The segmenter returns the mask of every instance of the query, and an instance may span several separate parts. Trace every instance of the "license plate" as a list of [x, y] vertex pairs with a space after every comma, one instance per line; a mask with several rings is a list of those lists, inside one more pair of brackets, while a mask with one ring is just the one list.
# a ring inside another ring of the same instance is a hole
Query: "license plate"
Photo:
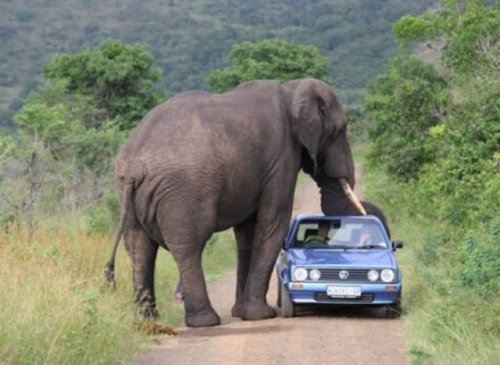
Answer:
[[331, 297], [338, 298], [353, 298], [360, 297], [361, 295], [361, 287], [353, 286], [328, 286], [327, 289], [327, 295]]

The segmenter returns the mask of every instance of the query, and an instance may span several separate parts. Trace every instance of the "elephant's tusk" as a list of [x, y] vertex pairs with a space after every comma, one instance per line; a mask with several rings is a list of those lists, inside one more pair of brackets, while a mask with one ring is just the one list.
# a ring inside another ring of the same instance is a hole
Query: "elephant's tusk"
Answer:
[[339, 180], [342, 187], [345, 193], [349, 199], [363, 215], [367, 215], [366, 211], [357, 197], [351, 188], [349, 184], [346, 179], [340, 178]]

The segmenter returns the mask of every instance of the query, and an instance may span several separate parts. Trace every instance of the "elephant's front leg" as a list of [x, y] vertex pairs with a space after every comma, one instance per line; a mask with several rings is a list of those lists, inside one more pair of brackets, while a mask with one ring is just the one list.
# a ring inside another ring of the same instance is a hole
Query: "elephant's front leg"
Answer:
[[233, 307], [231, 313], [233, 317], [238, 317], [242, 318], [244, 315], [244, 292], [250, 265], [252, 245], [255, 227], [255, 216], [252, 217], [243, 223], [234, 227], [234, 230], [237, 243], [237, 257], [238, 261], [237, 272], [236, 299]]
[[156, 309], [156, 303], [154, 285], [154, 280], [155, 262], [158, 250], [158, 246], [148, 238], [146, 234], [136, 226], [131, 229], [126, 231], [124, 236], [126, 249], [132, 261], [133, 271], [133, 283], [135, 295], [135, 303], [138, 305], [139, 311], [144, 317], [157, 317], [158, 313]]
[[244, 309], [242, 319], [247, 320], [254, 320], [272, 318], [276, 316], [275, 310], [267, 304], [266, 296], [269, 286], [270, 279], [280, 248], [288, 227], [290, 216], [289, 209], [283, 209], [278, 212], [282, 214], [272, 214], [266, 217], [259, 217], [256, 226], [252, 250], [250, 266], [244, 292]]

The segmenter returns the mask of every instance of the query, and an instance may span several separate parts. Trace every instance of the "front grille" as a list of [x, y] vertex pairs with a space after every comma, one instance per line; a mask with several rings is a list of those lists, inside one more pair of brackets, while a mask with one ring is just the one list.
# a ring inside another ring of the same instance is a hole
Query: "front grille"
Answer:
[[[321, 276], [320, 281], [337, 282], [357, 282], [359, 283], [370, 282], [367, 276], [369, 269], [349, 269], [327, 268], [320, 268]], [[340, 279], [339, 273], [344, 270], [349, 274], [347, 279]]]
[[324, 303], [338, 304], [357, 303], [371, 303], [374, 299], [374, 294], [370, 293], [363, 293], [361, 297], [355, 298], [333, 298], [329, 296], [323, 292], [314, 292], [314, 297], [317, 302]]

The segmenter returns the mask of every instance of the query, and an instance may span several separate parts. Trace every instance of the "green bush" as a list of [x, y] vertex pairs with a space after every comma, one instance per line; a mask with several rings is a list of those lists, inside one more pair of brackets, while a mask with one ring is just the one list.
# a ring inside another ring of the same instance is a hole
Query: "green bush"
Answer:
[[[500, 236], [500, 220], [496, 219], [464, 225], [452, 220], [438, 219], [433, 213], [434, 206], [453, 198], [444, 196], [427, 199], [421, 206], [427, 205], [427, 211], [416, 209], [414, 204], [417, 194], [413, 185], [397, 182], [372, 166], [365, 166], [363, 177], [366, 195], [369, 200], [379, 203], [388, 217], [394, 237], [405, 241], [405, 248], [398, 253], [403, 277], [403, 303], [406, 320], [405, 337], [412, 364], [494, 364], [500, 354], [497, 345], [500, 334], [500, 302], [498, 282], [500, 275], [500, 255], [498, 243]], [[464, 220], [471, 222], [469, 216]]]
[[468, 232], [465, 237], [459, 251], [460, 264], [456, 269], [455, 274], [460, 285], [464, 287], [469, 288], [482, 298], [487, 300], [496, 297], [500, 291], [500, 284], [498, 280], [500, 277], [500, 244], [500, 220], [498, 218], [490, 222], [488, 235], [481, 230], [476, 230]]
[[446, 81], [429, 65], [412, 56], [396, 57], [385, 73], [377, 78], [369, 85], [368, 92], [364, 104], [364, 110], [367, 116], [372, 122], [370, 130], [370, 137], [372, 144], [368, 157], [369, 161], [382, 167], [391, 175], [403, 180], [409, 180], [416, 177], [422, 166], [434, 160], [437, 154], [428, 130], [439, 124], [442, 111], [448, 104], [448, 93]]
[[116, 223], [113, 219], [113, 215], [108, 209], [107, 207], [97, 203], [91, 203], [86, 206], [83, 210], [83, 215], [86, 229], [87, 233], [92, 234], [107, 234], [111, 232], [113, 228]]
[[212, 70], [205, 81], [214, 92], [223, 92], [229, 90], [244, 82], [257, 79], [272, 79], [284, 81], [307, 77], [312, 77], [326, 80], [328, 76], [328, 67], [326, 58], [317, 47], [310, 45], [297, 45], [284, 40], [274, 39], [269, 39], [258, 42], [244, 42], [233, 47], [230, 56], [231, 64], [228, 68]]
[[114, 225], [118, 224], [120, 217], [120, 202], [118, 198], [117, 193], [113, 191], [114, 192], [106, 192], [104, 195], [104, 203], [110, 215], [111, 221], [116, 223]]
[[102, 41], [98, 46], [81, 50], [73, 54], [64, 54], [58, 55], [45, 65], [43, 71], [45, 79], [55, 81], [66, 81], [68, 94], [89, 98], [89, 104], [102, 111], [100, 118], [94, 118], [92, 126], [99, 128], [100, 124], [110, 119], [116, 120], [120, 130], [129, 130], [136, 126], [149, 110], [163, 100], [163, 94], [154, 89], [154, 85], [161, 77], [162, 71], [155, 67], [153, 55], [146, 48], [143, 44], [126, 45], [116, 40]]

